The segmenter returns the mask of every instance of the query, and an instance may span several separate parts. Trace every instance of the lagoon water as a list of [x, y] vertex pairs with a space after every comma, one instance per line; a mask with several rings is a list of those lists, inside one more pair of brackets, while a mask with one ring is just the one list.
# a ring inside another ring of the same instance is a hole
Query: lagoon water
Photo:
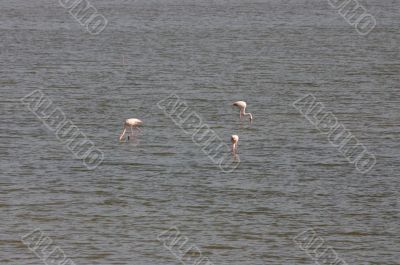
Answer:
[[[400, 5], [395, 1], [360, 1], [376, 17], [377, 27], [367, 36], [360, 36], [326, 1], [308, 0], [191, 1], [181, 0], [152, 1], [94, 0], [89, 1], [108, 21], [108, 27], [99, 35], [90, 35], [56, 0], [0, 1], [1, 84], [0, 191], [0, 264], [44, 264], [21, 241], [21, 236], [36, 228], [42, 229], [77, 265], [144, 264], [179, 264], [178, 260], [157, 239], [158, 234], [174, 225], [214, 264], [314, 264], [313, 260], [293, 242], [293, 237], [310, 227], [349, 264], [370, 264], [389, 265], [400, 264], [399, 138], [400, 111], [399, 82]], [[171, 93], [179, 95], [228, 145], [232, 134], [239, 134], [240, 166], [232, 173], [223, 173], [156, 104]], [[36, 89], [41, 89], [104, 153], [104, 162], [94, 170], [88, 170], [57, 139], [19, 100]], [[292, 106], [293, 101], [311, 93], [376, 156], [377, 163], [370, 172], [362, 174], [317, 130]], [[138, 142], [120, 143], [117, 138], [125, 118], [140, 118], [145, 122]], [[238, 122], [239, 112], [230, 105], [237, 100], [245, 100], [254, 116], [253, 125]]]

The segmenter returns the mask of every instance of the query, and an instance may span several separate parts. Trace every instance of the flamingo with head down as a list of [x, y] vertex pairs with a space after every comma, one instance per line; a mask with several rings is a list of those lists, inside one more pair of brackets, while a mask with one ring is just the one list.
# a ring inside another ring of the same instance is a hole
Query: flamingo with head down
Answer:
[[[123, 138], [127, 129], [130, 128], [131, 132], [131, 135], [133, 139], [134, 137], [134, 129], [140, 130], [139, 126], [143, 124], [143, 123], [140, 119], [132, 118], [130, 119], [125, 120], [123, 127], [123, 130], [121, 134], [120, 135], [119, 140], [121, 141]], [[128, 141], [129, 139], [129, 132], [128, 134]]]
[[232, 148], [231, 146], [232, 154], [235, 155], [236, 155], [238, 151], [238, 146], [239, 136], [237, 135], [232, 135], [231, 138]]
[[242, 120], [242, 117], [247, 116], [249, 116], [250, 123], [252, 122], [253, 118], [252, 114], [251, 113], [247, 113], [245, 112], [247, 105], [245, 101], [238, 101], [233, 103], [233, 106], [239, 107], [240, 111], [240, 120]]

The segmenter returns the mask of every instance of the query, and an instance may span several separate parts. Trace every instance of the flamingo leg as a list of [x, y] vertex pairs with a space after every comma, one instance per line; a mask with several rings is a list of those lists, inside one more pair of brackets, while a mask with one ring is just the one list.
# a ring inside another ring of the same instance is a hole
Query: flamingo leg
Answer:
[[123, 131], [120, 136], [119, 140], [121, 141], [125, 134], [126, 130], [125, 126], [123, 130]]
[[132, 139], [134, 139], [134, 135], [133, 126], [131, 126], [131, 133]]
[[138, 138], [139, 139], [138, 137], [140, 130], [138, 127], [135, 127], [136, 139], [135, 137], [136, 143], [140, 143], [139, 142]]

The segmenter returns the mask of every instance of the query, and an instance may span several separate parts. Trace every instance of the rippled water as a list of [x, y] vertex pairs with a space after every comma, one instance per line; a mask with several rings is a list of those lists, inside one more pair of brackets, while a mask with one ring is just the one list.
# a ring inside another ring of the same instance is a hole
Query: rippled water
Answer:
[[[77, 264], [179, 264], [177, 260], [157, 239], [158, 234], [174, 225], [215, 264], [314, 264], [313, 260], [292, 241], [293, 237], [311, 227], [349, 264], [400, 264], [399, 177], [399, 130], [400, 116], [399, 77], [400, 5], [395, 1], [361, 1], [367, 10], [376, 17], [378, 25], [368, 36], [361, 36], [325, 1], [310, 0], [290, 1], [175, 1], [117, 1], [93, 0], [89, 1], [110, 21], [108, 27], [100, 35], [91, 35], [54, 0], [0, 1], [1, 84], [0, 253], [0, 264], [44, 264], [20, 242], [21, 236], [39, 227]], [[177, 93], [228, 145], [232, 134], [239, 134], [240, 165], [233, 173], [223, 173], [155, 104], [171, 93]], [[87, 170], [19, 100], [39, 87], [104, 153], [104, 162], [94, 171]], [[295, 100], [309, 93], [313, 94], [378, 158], [375, 167], [365, 175], [360, 173], [291, 105]], [[123, 120], [132, 117], [144, 119], [144, 126], [138, 143], [119, 143], [118, 138]], [[238, 111], [230, 106], [235, 100], [246, 100], [255, 120], [251, 126], [238, 122]]]

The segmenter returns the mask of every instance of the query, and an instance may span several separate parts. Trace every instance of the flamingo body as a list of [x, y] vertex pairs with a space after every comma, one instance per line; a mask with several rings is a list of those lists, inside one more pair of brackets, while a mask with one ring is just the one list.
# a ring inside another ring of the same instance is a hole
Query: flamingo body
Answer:
[[143, 123], [140, 119], [132, 118], [131, 119], [127, 119], [124, 124], [128, 126], [138, 126], [143, 124]]
[[247, 103], [244, 101], [236, 101], [238, 102], [234, 102], [233, 105], [239, 107], [241, 109], [245, 109], [247, 107]]

